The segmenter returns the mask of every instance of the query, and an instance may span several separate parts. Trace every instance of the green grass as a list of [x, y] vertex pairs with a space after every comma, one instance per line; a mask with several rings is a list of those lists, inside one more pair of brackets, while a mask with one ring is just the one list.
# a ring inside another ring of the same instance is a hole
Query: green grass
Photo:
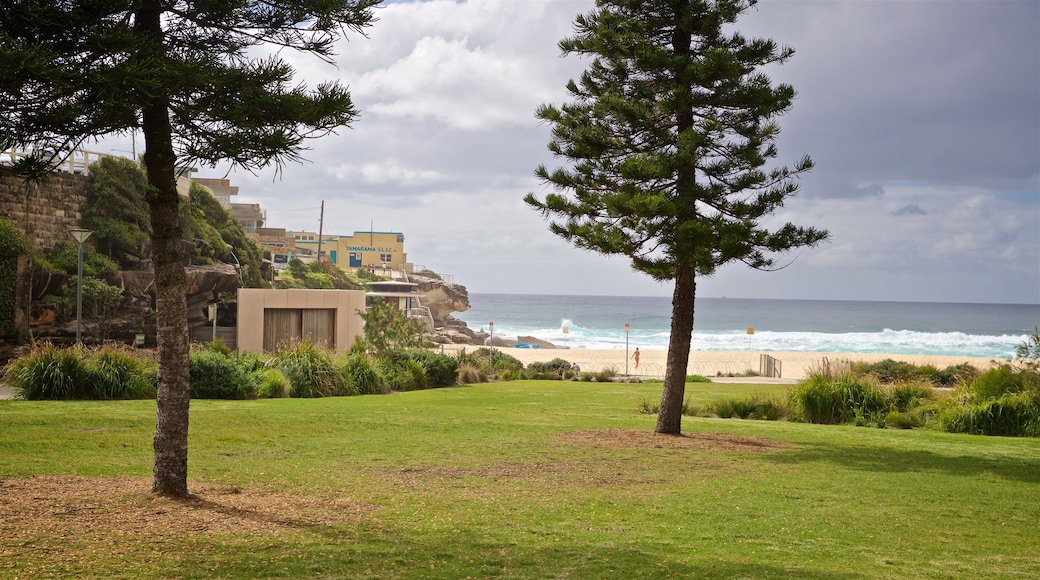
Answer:
[[[278, 504], [250, 511], [229, 510], [210, 494], [201, 507], [243, 519], [285, 522], [272, 530], [247, 532], [204, 528], [159, 542], [112, 529], [54, 539], [55, 531], [22, 529], [0, 518], [0, 578], [48, 565], [46, 576], [138, 577], [533, 578], [935, 578], [1040, 576], [1040, 508], [1040, 440], [973, 436], [933, 432], [684, 417], [684, 432], [692, 438], [709, 433], [770, 439], [781, 447], [764, 451], [730, 450], [701, 445], [637, 445], [604, 436], [601, 446], [565, 435], [594, 430], [652, 431], [655, 417], [638, 413], [641, 402], [660, 399], [660, 384], [519, 381], [362, 397], [192, 402], [189, 469], [192, 489], [217, 486], [366, 508], [351, 516], [325, 520], [290, 514]], [[0, 401], [0, 480], [54, 475], [150, 477], [153, 401], [63, 402]], [[687, 398], [696, 405], [729, 397], [781, 394], [786, 386], [690, 384]], [[53, 507], [51, 518], [72, 517], [69, 507]], [[149, 500], [134, 495], [125, 499], [128, 510]], [[7, 498], [0, 481], [0, 511]]]

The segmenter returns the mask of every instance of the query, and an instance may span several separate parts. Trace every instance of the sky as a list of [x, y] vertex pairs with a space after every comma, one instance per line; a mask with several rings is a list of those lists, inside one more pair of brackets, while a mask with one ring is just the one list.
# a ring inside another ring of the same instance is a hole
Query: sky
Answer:
[[[799, 180], [802, 190], [766, 223], [823, 227], [832, 233], [828, 244], [779, 257], [780, 271], [760, 272], [735, 263], [698, 282], [698, 296], [716, 297], [955, 302], [1040, 303], [1040, 1], [971, 1], [765, 0], [735, 25], [743, 35], [769, 37], [796, 50], [791, 61], [766, 71], [774, 81], [792, 84], [798, 94], [791, 111], [779, 119], [778, 162], [790, 166], [807, 153], [817, 166]], [[521, 200], [530, 191], [542, 198], [548, 190], [533, 174], [539, 164], [555, 167], [567, 163], [547, 152], [550, 129], [533, 116], [538, 105], [567, 103], [566, 82], [581, 75], [589, 60], [560, 54], [557, 42], [572, 34], [574, 17], [593, 9], [593, 0], [430, 0], [393, 2], [376, 9], [378, 20], [363, 36], [353, 35], [339, 45], [335, 67], [302, 55], [280, 54], [297, 68], [296, 80], [312, 86], [331, 78], [348, 85], [361, 114], [352, 127], [308, 144], [307, 163], [257, 171], [232, 170], [227, 176], [240, 188], [238, 202], [260, 203], [267, 211], [269, 227], [317, 231], [321, 201], [325, 202], [324, 232], [338, 235], [367, 230], [403, 232], [409, 261], [451, 276], [471, 292], [638, 296], [670, 296], [673, 287], [631, 270], [627, 259], [580, 251], [549, 232], [547, 222]], [[129, 138], [106, 140], [97, 146], [129, 150]], [[228, 168], [202, 168], [199, 177], [223, 177]]]

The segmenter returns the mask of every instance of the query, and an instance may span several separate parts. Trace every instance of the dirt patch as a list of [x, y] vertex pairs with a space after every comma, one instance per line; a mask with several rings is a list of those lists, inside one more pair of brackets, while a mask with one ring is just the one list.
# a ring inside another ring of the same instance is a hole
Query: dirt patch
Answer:
[[265, 533], [312, 527], [357, 520], [376, 507], [330, 496], [293, 495], [284, 493], [191, 483], [192, 497], [180, 501], [150, 493], [151, 480], [144, 478], [94, 478], [53, 476], [0, 480], [0, 536], [9, 541], [38, 536], [58, 537], [71, 535], [114, 534], [144, 541], [182, 537], [186, 534]]
[[788, 448], [786, 443], [764, 438], [724, 433], [695, 433], [675, 435], [665, 435], [643, 430], [606, 429], [567, 433], [559, 436], [563, 441], [602, 448], [626, 448], [649, 449], [657, 448], [706, 450], [713, 451], [759, 452], [775, 451]]

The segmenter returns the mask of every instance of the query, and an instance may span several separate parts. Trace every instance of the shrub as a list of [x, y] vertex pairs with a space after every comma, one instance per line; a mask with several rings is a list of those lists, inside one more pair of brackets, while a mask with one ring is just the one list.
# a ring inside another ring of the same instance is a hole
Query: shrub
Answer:
[[434, 387], [455, 385], [459, 364], [457, 359], [443, 354], [421, 349], [409, 349], [400, 353], [405, 360], [413, 360], [419, 363], [424, 370], [429, 386]]
[[465, 384], [472, 384], [484, 382], [487, 382], [487, 377], [482, 373], [478, 367], [468, 363], [462, 363], [458, 365], [458, 383]]
[[879, 383], [886, 384], [897, 382], [907, 381], [914, 377], [917, 372], [917, 367], [911, 363], [886, 359], [879, 362], [870, 364], [864, 363], [852, 363], [852, 370], [858, 374], [868, 374], [874, 376]]
[[288, 378], [277, 368], [262, 368], [252, 373], [253, 381], [256, 386], [257, 398], [284, 398], [289, 396], [292, 388], [292, 385]]
[[922, 424], [919, 418], [907, 413], [896, 411], [890, 411], [885, 418], [885, 426], [889, 428], [902, 429], [911, 429], [921, 427]]
[[[503, 377], [508, 374], [520, 372], [522, 379], [523, 363], [517, 359], [498, 348], [493, 351], [485, 346], [470, 353], [461, 350], [456, 356], [459, 366], [467, 364], [476, 368], [487, 378], [494, 378]], [[491, 362], [493, 356], [493, 367]]]
[[790, 416], [789, 406], [782, 401], [775, 398], [764, 398], [755, 396], [743, 399], [726, 399], [714, 402], [709, 405], [709, 411], [721, 418], [732, 418], [766, 420], [782, 420]]
[[30, 253], [30, 245], [18, 231], [4, 219], [0, 217], [0, 335], [13, 335], [16, 331], [14, 322], [15, 318], [15, 305], [17, 269], [18, 256]]
[[292, 343], [277, 354], [275, 366], [288, 378], [292, 385], [291, 397], [302, 398], [336, 396], [348, 394], [343, 375], [335, 366], [329, 353], [307, 340]]
[[893, 387], [889, 392], [891, 406], [898, 412], [905, 412], [925, 402], [934, 398], [934, 394], [931, 388], [926, 386], [914, 383], [908, 383]]
[[564, 375], [565, 372], [572, 371], [572, 364], [564, 359], [558, 357], [546, 362], [532, 362], [527, 365], [528, 375], [537, 375], [537, 378], [558, 378]]
[[341, 369], [345, 380], [350, 390], [359, 394], [375, 394], [389, 392], [389, 387], [372, 359], [364, 353], [358, 353], [350, 352], [344, 360]]
[[404, 359], [396, 362], [389, 359], [379, 359], [380, 367], [390, 388], [395, 391], [411, 391], [421, 389], [425, 387], [427, 379], [423, 368], [417, 361]]
[[835, 424], [856, 422], [862, 425], [872, 421], [882, 425], [888, 406], [884, 393], [875, 386], [860, 379], [848, 377], [834, 381], [828, 380], [817, 374], [796, 386], [791, 395], [791, 402], [801, 410], [801, 417], [806, 422], [826, 424]]
[[1017, 370], [1007, 365], [1002, 365], [986, 371], [977, 377], [974, 382], [970, 385], [969, 390], [974, 394], [975, 400], [980, 402], [1001, 397], [1006, 394], [1023, 392], [1027, 387], [1027, 379], [1031, 373]]
[[998, 436], [1023, 436], [1040, 437], [1040, 399], [1023, 393], [1004, 395], [995, 399], [991, 399], [975, 404], [950, 405], [939, 414], [939, 425], [944, 431], [951, 432]]
[[207, 399], [244, 399], [254, 395], [256, 387], [252, 377], [240, 368], [235, 361], [226, 357], [218, 352], [201, 348], [190, 353], [189, 360], [189, 368], [192, 398]]
[[153, 361], [143, 359], [137, 356], [127, 347], [120, 347], [105, 345], [90, 353], [84, 362], [94, 399], [155, 399], [157, 386], [157, 368]]
[[21, 389], [24, 397], [30, 400], [69, 400], [94, 398], [93, 388], [88, 378], [88, 373], [81, 356], [81, 348], [59, 348], [47, 343], [32, 349], [24, 356], [12, 360], [5, 368], [6, 381], [12, 386]]

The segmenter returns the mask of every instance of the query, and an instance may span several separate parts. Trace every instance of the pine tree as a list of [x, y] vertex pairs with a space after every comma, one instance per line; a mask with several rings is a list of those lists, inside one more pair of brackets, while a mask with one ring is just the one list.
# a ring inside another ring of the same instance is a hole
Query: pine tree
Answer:
[[94, 0], [90, 1], [8, 0], [0, 12], [0, 148], [36, 146], [43, 154], [21, 160], [10, 171], [39, 178], [53, 169], [52, 151], [60, 158], [91, 137], [140, 130], [144, 138], [153, 263], [155, 267], [159, 381], [154, 449], [153, 492], [184, 497], [187, 493], [189, 383], [185, 285], [176, 181], [180, 169], [198, 164], [230, 163], [252, 169], [298, 160], [305, 138], [321, 136], [350, 123], [358, 114], [345, 87], [333, 81], [310, 88], [293, 82], [293, 68], [278, 56], [256, 57], [262, 49], [290, 49], [331, 61], [334, 43], [348, 32], [360, 32], [374, 21], [372, 9], [381, 0], [287, 0], [279, 2], [248, 0]]
[[813, 166], [805, 156], [791, 169], [784, 167], [764, 168], [776, 157], [777, 117], [790, 109], [795, 92], [788, 84], [773, 85], [761, 68], [786, 61], [794, 52], [766, 39], [748, 39], [726, 28], [757, 3], [753, 0], [598, 0], [594, 12], [576, 17], [575, 35], [560, 42], [562, 53], [593, 57], [580, 79], [566, 86], [574, 102], [560, 106], [542, 105], [536, 115], [553, 127], [549, 150], [570, 163], [552, 171], [541, 165], [535, 173], [555, 191], [541, 200], [529, 193], [524, 200], [551, 221], [549, 230], [580, 248], [630, 258], [632, 267], [658, 280], [674, 280], [671, 328], [664, 388], [655, 432], [679, 434], [698, 278], [714, 274], [720, 266], [736, 260], [758, 269], [775, 268], [775, 255], [800, 247], [817, 245], [829, 236], [826, 231], [787, 225], [770, 231], [761, 222], [798, 191], [795, 178]]

